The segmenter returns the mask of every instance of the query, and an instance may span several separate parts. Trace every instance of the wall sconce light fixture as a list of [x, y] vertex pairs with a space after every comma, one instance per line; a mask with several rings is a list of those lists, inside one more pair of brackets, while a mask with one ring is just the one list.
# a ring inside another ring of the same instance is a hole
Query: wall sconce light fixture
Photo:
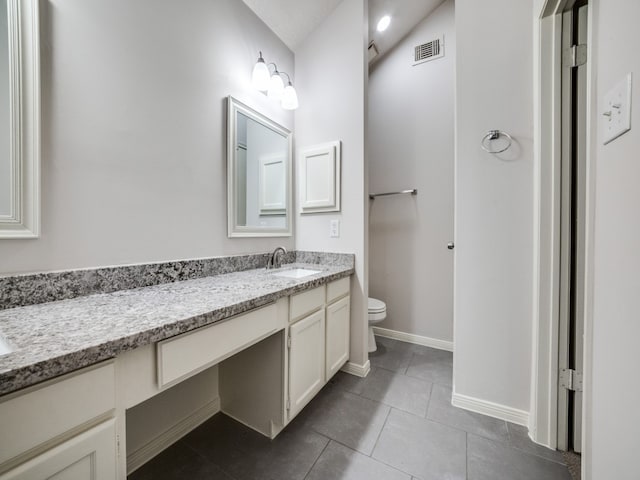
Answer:
[[[292, 84], [290, 76], [285, 72], [278, 71], [276, 63], [266, 64], [262, 56], [262, 52], [260, 52], [259, 57], [254, 67], [252, 75], [252, 84], [256, 89], [266, 93], [268, 97], [280, 101], [283, 109], [290, 110], [294, 110], [298, 108], [299, 104], [297, 94]], [[286, 75], [287, 79], [287, 85], [285, 86], [282, 75]], [[269, 66], [273, 66], [273, 73], [270, 72]]]
[[277, 67], [274, 63], [270, 63], [274, 66], [274, 71], [271, 76], [268, 90], [267, 94], [269, 98], [273, 98], [277, 100], [282, 100], [282, 98], [285, 87], [284, 83], [279, 71], [278, 72]]
[[267, 91], [268, 87], [269, 87], [270, 75], [269, 69], [264, 60], [260, 51], [259, 53], [259, 57], [253, 69], [252, 78], [252, 83], [254, 87], [258, 90], [263, 91]]
[[294, 110], [298, 108], [299, 104], [297, 94], [295, 89], [293, 86], [289, 75], [282, 71], [283, 74], [287, 75], [288, 81], [288, 85], [284, 89], [282, 96], [282, 108], [288, 110]]

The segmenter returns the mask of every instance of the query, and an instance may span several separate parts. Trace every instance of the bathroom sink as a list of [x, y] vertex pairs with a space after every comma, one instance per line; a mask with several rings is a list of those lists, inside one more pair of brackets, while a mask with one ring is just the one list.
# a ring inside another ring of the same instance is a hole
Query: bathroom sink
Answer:
[[275, 276], [294, 279], [298, 279], [313, 275], [321, 272], [320, 270], [316, 270], [301, 268], [294, 268], [292, 269], [284, 270], [271, 273]]
[[0, 355], [4, 355], [5, 354], [10, 353], [14, 350], [13, 349], [4, 339], [4, 338], [0, 336]]

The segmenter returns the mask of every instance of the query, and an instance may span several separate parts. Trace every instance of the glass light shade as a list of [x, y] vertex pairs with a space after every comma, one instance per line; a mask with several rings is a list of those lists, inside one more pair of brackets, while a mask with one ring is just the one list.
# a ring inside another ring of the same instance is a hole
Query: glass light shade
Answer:
[[297, 109], [299, 105], [298, 100], [297, 94], [294, 88], [290, 82], [285, 88], [283, 92], [282, 99], [282, 103], [281, 105], [283, 109], [289, 110], [293, 110]]
[[263, 59], [261, 55], [254, 67], [252, 75], [252, 85], [258, 90], [263, 91], [267, 91], [269, 87], [270, 81], [270, 73], [268, 68]]
[[268, 97], [278, 100], [282, 99], [283, 93], [285, 88], [284, 83], [281, 77], [277, 71], [271, 76], [268, 91]]

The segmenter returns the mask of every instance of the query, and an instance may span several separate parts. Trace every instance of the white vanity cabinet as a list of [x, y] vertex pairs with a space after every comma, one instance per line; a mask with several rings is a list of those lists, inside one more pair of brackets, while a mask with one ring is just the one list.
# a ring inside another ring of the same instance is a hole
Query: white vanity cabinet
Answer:
[[325, 365], [325, 311], [322, 307], [320, 310], [305, 317], [292, 325], [289, 330], [289, 410], [288, 415], [290, 420], [299, 413], [302, 409], [321, 389], [325, 383], [325, 375], [324, 371]]
[[333, 282], [327, 285], [326, 330], [326, 350], [325, 381], [329, 381], [347, 361], [349, 357], [350, 333], [350, 278], [348, 277]]
[[288, 359], [288, 411], [287, 418], [290, 422], [348, 360], [349, 351], [350, 313], [349, 278], [343, 278], [327, 285], [290, 297], [290, 323], [288, 335], [289, 354]]
[[347, 296], [326, 307], [326, 330], [325, 381], [329, 381], [340, 369], [346, 362], [349, 356], [350, 310], [350, 298]]
[[290, 422], [302, 409], [320, 390], [324, 386], [325, 348], [325, 285], [297, 294], [290, 297], [290, 304], [288, 338], [288, 386], [287, 417]]
[[[178, 335], [122, 353], [115, 358], [0, 397], [0, 480], [125, 480], [128, 474], [215, 413], [220, 411], [272, 439], [304, 408], [348, 359], [350, 323], [350, 278], [346, 277], [293, 295], [280, 298], [271, 303]], [[153, 415], [158, 412], [167, 412], [182, 392], [196, 392], [177, 414]], [[127, 448], [130, 432], [136, 432]]]
[[115, 419], [110, 419], [72, 438], [0, 476], [1, 480], [37, 480], [41, 479], [54, 480], [113, 480], [116, 476], [116, 439]]
[[3, 433], [0, 438], [0, 480], [10, 480], [54, 479], [59, 480], [110, 480], [115, 478], [116, 464], [116, 432], [114, 416], [115, 400], [115, 375], [113, 361], [108, 361], [0, 398], [0, 423]]

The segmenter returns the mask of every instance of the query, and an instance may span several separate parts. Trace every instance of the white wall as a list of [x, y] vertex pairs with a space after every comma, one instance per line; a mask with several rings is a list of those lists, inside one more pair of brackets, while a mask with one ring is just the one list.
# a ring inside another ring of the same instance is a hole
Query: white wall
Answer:
[[[533, 214], [532, 121], [532, 1], [493, 0], [489, 1], [457, 0], [455, 9], [456, 29], [456, 156], [454, 304], [454, 393], [471, 397], [520, 411], [525, 417], [529, 408], [532, 314]], [[479, 146], [482, 138], [489, 129], [501, 129], [513, 135], [515, 142], [506, 155], [494, 156], [483, 152]]]
[[[409, 35], [370, 68], [368, 101], [369, 105], [367, 139], [369, 155], [369, 190], [374, 193], [418, 188], [417, 197], [402, 196], [377, 199], [370, 204], [369, 221], [370, 249], [369, 253], [370, 279], [369, 295], [386, 301], [388, 315], [381, 327], [447, 341], [453, 341], [453, 253], [445, 247], [453, 238], [455, 37], [454, 0], [448, 0], [419, 23]], [[413, 67], [414, 47], [443, 35], [445, 57]]]
[[[640, 376], [637, 371], [640, 364], [640, 323], [639, 319], [640, 303], [640, 216], [638, 212], [640, 197], [638, 182], [640, 174], [640, 62], [638, 51], [640, 40], [637, 21], [640, 17], [640, 3], [623, 0], [611, 0], [595, 3], [595, 14], [597, 98], [601, 102], [605, 93], [628, 73], [633, 71], [632, 118], [632, 130], [608, 145], [602, 145], [602, 135], [596, 135], [595, 226], [594, 253], [592, 375], [591, 396], [591, 449], [585, 459], [590, 464], [591, 478], [595, 480], [615, 477], [620, 480], [637, 480], [640, 474], [635, 458], [640, 450], [638, 397], [640, 399]], [[599, 125], [602, 117], [600, 109], [593, 112], [593, 121]]]
[[[295, 85], [300, 99], [300, 106], [295, 115], [296, 150], [317, 144], [337, 140], [342, 140], [342, 212], [334, 214], [297, 215], [295, 228], [296, 248], [300, 250], [346, 252], [356, 254], [356, 273], [352, 282], [352, 303], [351, 362], [363, 365], [368, 357], [365, 349], [367, 284], [366, 217], [367, 200], [364, 143], [366, 84], [366, 29], [364, 24], [366, 16], [366, 0], [344, 0], [330, 15], [295, 51], [296, 71]], [[329, 221], [336, 218], [341, 221], [340, 238], [329, 238]]]
[[42, 79], [42, 236], [36, 240], [0, 240], [0, 273], [73, 268], [202, 257], [270, 250], [280, 243], [291, 249], [294, 239], [228, 239], [226, 231], [226, 96], [231, 94], [292, 130], [294, 116], [250, 87], [251, 70], [260, 50], [283, 71], [293, 71], [293, 53], [239, 0], [171, 2], [112, 0], [51, 0], [41, 5]]

